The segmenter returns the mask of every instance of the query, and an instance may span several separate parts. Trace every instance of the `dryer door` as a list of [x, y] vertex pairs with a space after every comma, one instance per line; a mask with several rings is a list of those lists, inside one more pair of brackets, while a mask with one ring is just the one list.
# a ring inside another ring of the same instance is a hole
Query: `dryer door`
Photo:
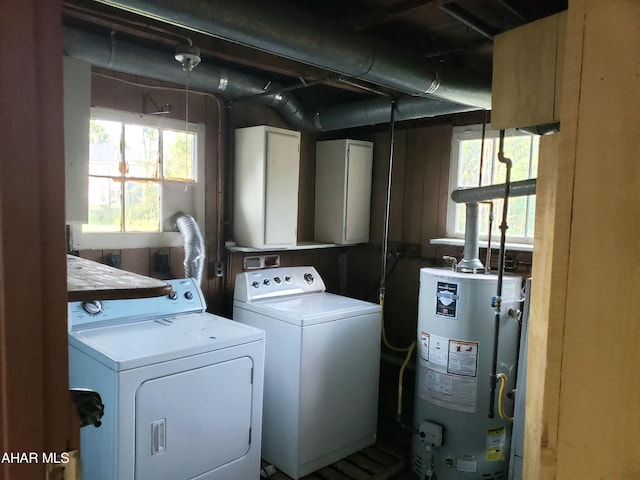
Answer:
[[156, 480], [165, 479], [178, 480], [189, 479], [213, 470], [243, 456], [248, 452], [251, 439], [252, 360], [246, 356], [224, 362], [145, 381], [139, 387], [136, 394], [135, 480]]

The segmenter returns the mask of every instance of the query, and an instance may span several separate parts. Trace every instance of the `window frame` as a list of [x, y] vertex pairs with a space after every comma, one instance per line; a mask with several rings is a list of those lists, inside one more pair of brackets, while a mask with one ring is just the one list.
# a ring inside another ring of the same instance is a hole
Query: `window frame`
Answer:
[[[458, 188], [472, 188], [470, 187], [457, 187], [458, 177], [460, 146], [460, 140], [477, 140], [482, 138], [482, 124], [469, 125], [453, 127], [452, 133], [449, 177], [448, 200], [446, 223], [446, 238], [460, 239], [464, 238], [464, 233], [460, 233], [456, 232], [456, 206], [464, 204], [458, 204], [451, 199], [451, 193]], [[507, 230], [506, 241], [513, 244], [533, 245], [535, 232], [531, 231], [531, 236], [517, 236], [509, 235]], [[505, 138], [526, 136], [533, 137], [538, 137], [535, 135], [513, 129], [509, 129], [505, 131]], [[487, 127], [485, 131], [485, 140], [489, 139], [494, 140], [499, 138], [499, 131], [493, 130]], [[500, 232], [497, 230], [501, 220], [496, 211], [493, 222], [493, 230], [492, 239]], [[535, 194], [530, 196], [527, 205], [527, 217], [530, 213], [530, 202], [533, 202], [535, 209]], [[530, 157], [529, 166], [529, 179], [537, 177], [532, 176], [532, 157]], [[484, 241], [488, 240], [488, 234], [480, 234], [480, 240]], [[505, 179], [497, 181], [495, 184], [503, 184]], [[525, 224], [529, 223], [528, 217]], [[539, 157], [539, 145], [537, 148]]]
[[[70, 242], [74, 249], [110, 249], [178, 247], [183, 245], [182, 235], [171, 221], [171, 217], [180, 210], [192, 216], [203, 227], [205, 218], [205, 190], [204, 179], [205, 151], [205, 124], [194, 123], [152, 115], [134, 113], [98, 107], [91, 107], [90, 118], [159, 128], [162, 136], [162, 129], [184, 131], [196, 134], [194, 180], [180, 180], [160, 178], [160, 232], [84, 232], [81, 224], [72, 224]], [[88, 187], [89, 172], [88, 164], [90, 160], [87, 155], [87, 189]], [[172, 200], [176, 200], [176, 204], [171, 204]], [[87, 130], [87, 143], [89, 134]]]

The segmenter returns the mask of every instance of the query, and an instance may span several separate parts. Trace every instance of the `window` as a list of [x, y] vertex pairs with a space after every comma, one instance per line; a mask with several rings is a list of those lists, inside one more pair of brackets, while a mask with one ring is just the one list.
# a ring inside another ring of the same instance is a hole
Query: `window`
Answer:
[[74, 240], [79, 248], [126, 248], [180, 245], [172, 233], [177, 231], [171, 220], [171, 216], [180, 210], [189, 214], [201, 223], [204, 218], [204, 185], [197, 181], [202, 178], [203, 170], [204, 128], [199, 125], [148, 115], [139, 115], [105, 109], [95, 108], [91, 111], [89, 139], [90, 149], [88, 186], [89, 190], [88, 223], [74, 230]]
[[[485, 134], [484, 153], [481, 166], [480, 156], [482, 141], [482, 125], [454, 128], [452, 139], [452, 156], [450, 180], [450, 192], [459, 188], [467, 188], [505, 183], [506, 177], [506, 166], [498, 161], [499, 139], [499, 132], [487, 130]], [[511, 181], [518, 181], [536, 177], [537, 173], [539, 140], [536, 136], [513, 130], [505, 132], [504, 155], [512, 160]], [[510, 242], [532, 243], [535, 213], [535, 195], [509, 198], [507, 222], [508, 224], [507, 237]], [[447, 223], [447, 234], [452, 237], [463, 237], [465, 228], [465, 204], [456, 204], [450, 200]], [[490, 204], [480, 203], [480, 233], [482, 238], [488, 237], [489, 212]], [[498, 235], [502, 216], [503, 199], [497, 199], [492, 201], [494, 206], [494, 220], [491, 235]]]

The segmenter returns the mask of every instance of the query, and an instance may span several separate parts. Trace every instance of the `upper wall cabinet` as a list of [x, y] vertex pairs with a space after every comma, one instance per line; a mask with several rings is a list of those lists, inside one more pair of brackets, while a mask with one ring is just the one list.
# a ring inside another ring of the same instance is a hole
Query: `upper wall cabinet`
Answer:
[[71, 224], [82, 224], [88, 222], [88, 174], [91, 86], [91, 65], [86, 62], [65, 56], [63, 65], [64, 71], [64, 131], [65, 153], [66, 223]]
[[566, 11], [497, 35], [494, 40], [491, 126], [495, 130], [536, 126], [560, 122], [561, 85], [564, 55], [564, 43], [566, 28]]
[[340, 244], [365, 243], [369, 241], [371, 188], [373, 153], [373, 143], [355, 140], [341, 139], [316, 143], [315, 223], [314, 236], [316, 241]]
[[268, 126], [256, 126], [237, 129], [235, 133], [235, 170], [234, 193], [234, 239], [239, 246], [258, 248], [283, 248], [295, 246], [297, 242], [297, 217], [300, 149], [300, 132], [287, 130]]

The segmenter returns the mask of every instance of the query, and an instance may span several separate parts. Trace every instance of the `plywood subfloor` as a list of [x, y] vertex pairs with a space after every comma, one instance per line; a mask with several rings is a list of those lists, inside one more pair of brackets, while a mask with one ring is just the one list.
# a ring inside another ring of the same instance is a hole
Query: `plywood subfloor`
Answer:
[[[375, 445], [366, 448], [339, 461], [302, 478], [299, 480], [387, 480], [404, 471], [407, 465], [407, 460], [387, 446]], [[276, 472], [266, 478], [272, 480], [290, 480], [292, 479], [280, 471]], [[269, 464], [263, 462], [263, 468]]]

